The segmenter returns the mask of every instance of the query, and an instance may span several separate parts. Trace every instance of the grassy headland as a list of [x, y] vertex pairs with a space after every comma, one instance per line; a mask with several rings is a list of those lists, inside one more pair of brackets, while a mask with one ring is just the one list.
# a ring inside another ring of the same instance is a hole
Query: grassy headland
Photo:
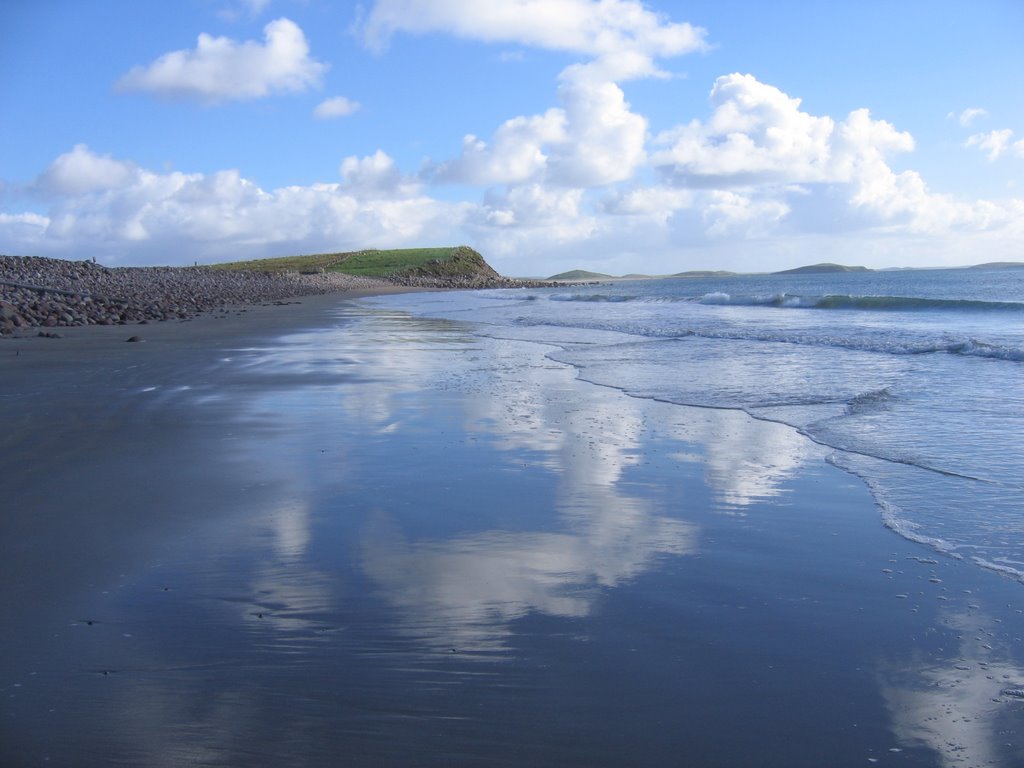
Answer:
[[478, 252], [466, 246], [373, 250], [303, 255], [213, 264], [212, 269], [242, 271], [318, 273], [330, 272], [368, 277], [394, 278], [399, 277], [449, 277], [498, 278], [497, 274]]
[[0, 335], [6, 336], [33, 328], [99, 324], [104, 325], [188, 318], [204, 311], [221, 310], [227, 305], [245, 305], [316, 294], [413, 288], [446, 289], [532, 287], [541, 283], [501, 277], [477, 251], [465, 246], [456, 247], [379, 250], [293, 256], [190, 267], [105, 267], [95, 263], [36, 257], [0, 256]]

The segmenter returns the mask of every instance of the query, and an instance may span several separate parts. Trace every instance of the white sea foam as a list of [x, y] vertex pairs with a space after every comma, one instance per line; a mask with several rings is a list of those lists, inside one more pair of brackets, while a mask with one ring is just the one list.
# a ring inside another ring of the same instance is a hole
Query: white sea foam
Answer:
[[722, 292], [707, 293], [700, 299], [701, 303], [708, 305], [723, 305], [731, 303], [731, 298], [730, 294]]

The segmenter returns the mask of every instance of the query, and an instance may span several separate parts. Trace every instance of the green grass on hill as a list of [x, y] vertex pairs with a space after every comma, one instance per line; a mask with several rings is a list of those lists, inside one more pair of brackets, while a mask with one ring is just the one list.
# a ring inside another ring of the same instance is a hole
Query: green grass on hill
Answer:
[[286, 271], [313, 272], [328, 269], [349, 255], [344, 253], [301, 255], [222, 263], [210, 265], [212, 269], [247, 271], [279, 272]]
[[226, 263], [211, 265], [215, 269], [275, 272], [281, 271], [315, 272], [324, 271], [376, 277], [387, 277], [398, 273], [414, 271], [420, 274], [450, 275], [455, 274], [471, 274], [479, 270], [484, 263], [480, 255], [466, 246], [453, 247], [371, 250], [352, 252], [292, 256]]
[[342, 262], [331, 267], [329, 271], [337, 271], [355, 275], [380, 277], [411, 269], [425, 268], [432, 262], [444, 263], [452, 259], [456, 248], [444, 247], [446, 248], [423, 248], [362, 251], [352, 254]]

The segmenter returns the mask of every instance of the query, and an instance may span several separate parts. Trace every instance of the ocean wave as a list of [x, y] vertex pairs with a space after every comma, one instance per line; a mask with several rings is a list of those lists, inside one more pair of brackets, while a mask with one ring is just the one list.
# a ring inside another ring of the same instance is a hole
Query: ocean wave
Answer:
[[879, 311], [934, 311], [938, 310], [971, 311], [1024, 312], [1024, 303], [1012, 302], [999, 302], [964, 299], [943, 299], [891, 296], [852, 296], [835, 295], [822, 297], [813, 305], [816, 309], [857, 309]]
[[590, 294], [570, 293], [558, 293], [547, 296], [551, 301], [572, 302], [604, 302], [617, 303], [635, 301], [649, 301], [651, 297], [639, 297], [621, 294], [608, 294], [594, 293]]
[[886, 409], [894, 398], [890, 387], [883, 388], [862, 393], [855, 396], [850, 400], [847, 406], [847, 415], [872, 413]]
[[894, 311], [914, 312], [921, 311], [993, 312], [1024, 312], [1024, 303], [1014, 302], [998, 302], [962, 299], [943, 299], [897, 296], [866, 296], [844, 295], [808, 296], [784, 293], [765, 295], [733, 295], [723, 292], [711, 292], [699, 298], [699, 303], [710, 305], [743, 306], [831, 310]]
[[1024, 349], [1017, 348], [1004, 345], [994, 345], [971, 339], [963, 344], [953, 345], [945, 351], [955, 354], [1015, 362], [1024, 362]]
[[1024, 312], [1024, 303], [1018, 302], [930, 298], [902, 296], [832, 294], [828, 295], [805, 295], [790, 293], [736, 294], [723, 291], [712, 291], [699, 296], [685, 295], [635, 295], [628, 293], [577, 292], [548, 294], [549, 300], [558, 302], [615, 303], [629, 302], [640, 303], [671, 303], [700, 304], [712, 306], [729, 306], [882, 312]]
[[911, 356], [933, 354], [947, 354], [968, 357], [977, 357], [1008, 362], [1024, 362], [1024, 346], [989, 343], [975, 338], [952, 338], [948, 337], [914, 338], [896, 334], [852, 335], [823, 334], [803, 331], [750, 328], [745, 329], [668, 325], [642, 320], [631, 321], [618, 318], [595, 317], [586, 320], [570, 319], [540, 318], [520, 315], [511, 321], [516, 326], [537, 326], [566, 327], [622, 333], [654, 340], [694, 338], [727, 342], [777, 343], [804, 346], [833, 348], [900, 356]]
[[819, 297], [807, 297], [791, 294], [782, 293], [755, 295], [735, 295], [724, 292], [711, 292], [700, 297], [696, 301], [703, 305], [766, 307], [799, 308], [813, 308], [820, 299]]

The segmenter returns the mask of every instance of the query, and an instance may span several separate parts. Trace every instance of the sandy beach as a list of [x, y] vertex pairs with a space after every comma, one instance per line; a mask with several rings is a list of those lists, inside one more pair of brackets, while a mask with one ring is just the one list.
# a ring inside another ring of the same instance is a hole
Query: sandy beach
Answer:
[[688, 408], [641, 400], [580, 381], [572, 368], [551, 362], [542, 344], [483, 336], [456, 322], [425, 320], [360, 303], [358, 295], [324, 295], [287, 304], [234, 308], [183, 322], [61, 329], [63, 337], [0, 340], [0, 499], [0, 648], [0, 764], [12, 766], [544, 765], [893, 766], [1011, 765], [1024, 763], [1020, 584], [907, 541], [884, 527], [865, 484], [828, 463], [828, 452], [783, 425], [756, 421], [738, 411]]

